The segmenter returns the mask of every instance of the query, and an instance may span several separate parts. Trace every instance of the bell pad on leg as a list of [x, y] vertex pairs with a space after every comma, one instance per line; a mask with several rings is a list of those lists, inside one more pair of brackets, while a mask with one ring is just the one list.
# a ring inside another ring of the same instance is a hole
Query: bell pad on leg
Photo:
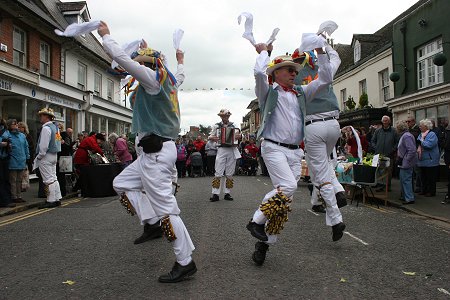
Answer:
[[266, 225], [266, 232], [271, 235], [275, 235], [280, 233], [283, 229], [285, 224], [288, 220], [288, 214], [291, 210], [290, 204], [292, 201], [291, 199], [281, 192], [279, 192], [265, 202], [260, 205], [260, 209], [266, 217], [268, 221]]
[[172, 225], [170, 220], [170, 216], [166, 216], [161, 219], [161, 228], [163, 232], [164, 236], [165, 235], [169, 242], [171, 242], [177, 239]]

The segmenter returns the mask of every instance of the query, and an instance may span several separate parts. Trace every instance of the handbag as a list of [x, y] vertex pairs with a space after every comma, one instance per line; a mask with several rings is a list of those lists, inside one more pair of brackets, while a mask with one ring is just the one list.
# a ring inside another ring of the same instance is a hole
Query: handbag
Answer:
[[72, 156], [60, 156], [59, 161], [59, 172], [62, 173], [71, 173], [73, 172], [72, 161]]

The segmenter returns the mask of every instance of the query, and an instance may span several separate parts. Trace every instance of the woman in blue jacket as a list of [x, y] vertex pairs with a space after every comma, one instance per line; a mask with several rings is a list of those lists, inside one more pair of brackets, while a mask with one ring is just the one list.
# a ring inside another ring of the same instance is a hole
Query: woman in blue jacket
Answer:
[[438, 138], [435, 133], [431, 131], [432, 126], [432, 122], [428, 119], [424, 119], [419, 122], [419, 127], [421, 132], [418, 137], [419, 146], [417, 150], [418, 154], [418, 165], [420, 169], [422, 181], [422, 191], [418, 194], [428, 197], [432, 197], [436, 195], [436, 182], [438, 177], [439, 163], [439, 156]]
[[11, 150], [9, 154], [9, 177], [11, 188], [11, 193], [12, 199], [15, 203], [26, 202], [21, 198], [22, 182], [22, 178], [24, 174], [25, 169], [27, 169], [27, 160], [30, 159], [28, 144], [27, 140], [25, 135], [18, 130], [17, 120], [13, 119], [9, 119], [7, 123], [8, 130], [3, 133], [2, 139], [9, 139], [11, 147]]

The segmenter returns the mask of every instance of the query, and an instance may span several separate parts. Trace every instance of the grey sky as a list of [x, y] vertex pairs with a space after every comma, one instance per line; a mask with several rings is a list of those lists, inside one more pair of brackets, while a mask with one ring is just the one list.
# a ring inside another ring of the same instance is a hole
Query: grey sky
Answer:
[[[334, 20], [340, 26], [333, 35], [335, 42], [349, 44], [354, 33], [372, 33], [376, 31], [414, 4], [417, 0], [403, 0], [399, 1], [385, 0], [372, 1], [362, 0], [334, 0], [310, 1], [227, 0], [194, 0], [190, 1], [168, 0], [155, 2], [146, 0], [87, 0], [92, 19], [101, 19], [108, 23], [112, 35], [120, 44], [140, 38], [146, 39], [150, 47], [163, 51], [169, 59], [169, 68], [175, 70], [175, 51], [172, 45], [172, 33], [177, 28], [181, 28], [186, 32], [180, 46], [185, 52], [185, 67], [186, 79], [179, 94], [183, 130], [198, 124], [211, 125], [219, 120], [216, 114], [222, 107], [230, 109], [233, 114], [231, 120], [239, 124], [247, 112], [246, 108], [250, 100], [254, 99], [253, 67], [256, 53], [249, 42], [241, 37], [244, 30], [243, 24], [237, 25], [237, 18], [240, 13], [246, 11], [254, 15], [254, 35], [257, 42], [265, 42], [275, 27], [281, 28], [274, 45], [274, 55], [290, 53], [299, 45], [302, 33], [317, 31], [319, 24], [326, 20]], [[210, 92], [210, 88], [221, 89]]]

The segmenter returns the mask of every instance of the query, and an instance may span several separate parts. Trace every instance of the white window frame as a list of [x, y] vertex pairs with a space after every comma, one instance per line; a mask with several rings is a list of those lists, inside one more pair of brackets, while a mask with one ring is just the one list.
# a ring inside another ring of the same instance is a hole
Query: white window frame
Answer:
[[115, 100], [113, 99], [114, 91], [114, 81], [110, 79], [107, 79], [107, 99], [111, 101]]
[[344, 89], [340, 90], [340, 96], [343, 110], [345, 110], [347, 97], [347, 92], [345, 87]]
[[438, 54], [443, 52], [442, 41], [442, 37], [434, 40], [417, 49], [416, 55], [417, 57], [416, 65], [417, 67], [417, 85], [418, 89], [422, 89], [438, 84], [443, 83], [444, 79], [444, 70], [443, 66], [438, 66], [434, 65], [433, 60], [434, 56]]
[[[50, 45], [47, 43], [43, 41], [40, 41], [40, 74], [44, 75], [45, 76], [50, 76], [50, 60], [51, 52]], [[43, 47], [48, 49], [47, 50], [46, 57], [43, 57]]]
[[[78, 73], [77, 78], [78, 76], [77, 83], [77, 87], [81, 90], [85, 91], [87, 87], [87, 65], [79, 61], [78, 64]], [[84, 78], [81, 78], [80, 75], [82, 70], [80, 69], [83, 68], [84, 68]]]
[[385, 69], [379, 72], [380, 93], [380, 98], [386, 101], [389, 99], [390, 99], [390, 95], [389, 76], [389, 72], [388, 68]]
[[[22, 68], [25, 68], [27, 65], [27, 61], [26, 63], [27, 57], [27, 34], [25, 31], [18, 27], [14, 26], [13, 29], [13, 64]], [[23, 41], [20, 36], [20, 46], [16, 45], [16, 40], [19, 36], [17, 35], [23, 35]], [[16, 58], [16, 53], [18, 56], [18, 61]]]
[[360, 96], [365, 93], [366, 95], [367, 93], [367, 81], [368, 80], [364, 79], [360, 81], [359, 82], [359, 96]]
[[361, 58], [361, 45], [359, 41], [357, 40], [356, 39], [354, 46], [354, 63], [358, 62]]
[[102, 74], [96, 71], [94, 73], [94, 95], [101, 97], [102, 91]]

